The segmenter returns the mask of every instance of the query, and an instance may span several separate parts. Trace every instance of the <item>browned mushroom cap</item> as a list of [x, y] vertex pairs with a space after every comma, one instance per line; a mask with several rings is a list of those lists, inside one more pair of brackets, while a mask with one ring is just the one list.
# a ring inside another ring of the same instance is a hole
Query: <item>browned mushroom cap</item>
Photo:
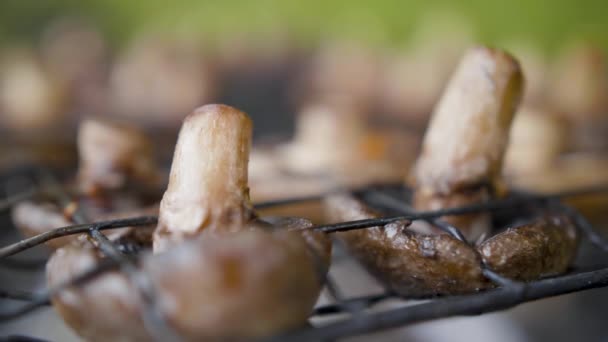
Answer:
[[182, 241], [185, 237], [198, 235], [204, 229], [219, 230], [228, 227], [237, 227], [245, 224], [254, 217], [250, 201], [247, 183], [248, 157], [251, 142], [252, 122], [246, 114], [232, 107], [224, 105], [207, 105], [197, 109], [185, 119], [176, 146], [168, 186], [161, 202], [159, 225], [155, 235], [154, 249], [158, 251], [166, 249], [168, 243]]
[[[422, 150], [415, 168], [416, 190], [414, 204], [417, 209], [437, 209], [487, 200], [491, 195], [501, 173], [503, 155], [507, 144], [511, 121], [520, 99], [522, 90], [522, 75], [517, 61], [504, 52], [483, 47], [478, 47], [468, 51], [456, 71], [434, 113], [424, 139]], [[474, 239], [488, 229], [488, 215], [471, 215], [467, 217], [449, 218], [461, 227], [470, 239]]]
[[170, 320], [183, 335], [196, 339], [208, 338], [217, 339], [237, 339], [263, 337], [303, 325], [317, 300], [321, 287], [322, 279], [314, 259], [308, 253], [308, 245], [300, 233], [283, 231], [279, 232], [246, 231], [233, 234], [202, 237], [199, 241], [172, 249], [167, 256], [161, 255], [147, 261], [144, 266], [152, 278], [158, 278], [155, 282], [162, 296], [160, 300], [171, 305], [166, 308]]
[[[384, 280], [394, 291], [408, 297], [424, 297], [428, 296], [469, 293], [492, 286], [490, 282], [484, 278], [480, 265], [482, 259], [494, 270], [500, 274], [518, 280], [531, 280], [564, 272], [573, 260], [576, 253], [578, 240], [575, 228], [569, 220], [560, 216], [548, 216], [535, 220], [528, 224], [509, 229], [494, 236], [480, 245], [477, 249], [446, 234], [422, 234], [408, 229], [408, 223], [401, 222], [379, 227], [336, 233], [339, 238], [345, 241], [350, 251], [380, 278]], [[327, 213], [336, 221], [375, 218], [379, 216], [354, 197], [343, 195], [335, 195], [325, 201]]]
[[528, 224], [514, 228], [510, 228], [503, 232], [483, 242], [478, 248], [484, 260], [490, 268], [504, 276], [515, 279], [528, 281], [565, 272], [575, 257], [578, 244], [578, 236], [575, 228], [568, 218], [560, 215], [554, 215], [541, 218]]
[[[309, 254], [310, 248], [323, 253], [322, 259], [329, 257], [329, 245], [297, 231], [311, 225], [305, 220], [286, 222], [287, 229], [271, 232], [255, 227], [244, 228], [238, 233], [205, 231], [197, 238], [159, 255], [145, 255], [138, 275], [147, 277], [153, 285], [157, 308], [173, 330], [186, 340], [246, 338], [260, 337], [298, 327], [305, 322], [320, 292], [322, 270]], [[105, 341], [113, 339], [150, 340], [142, 322], [142, 310], [153, 310], [144, 306], [132, 279], [123, 273], [108, 272], [85, 284], [65, 290], [53, 298], [53, 304], [68, 325], [84, 338], [94, 341]], [[47, 267], [48, 286], [56, 286], [99, 264], [103, 257], [83, 239], [58, 250], [51, 258]], [[151, 245], [150, 235], [134, 235], [141, 230], [132, 230], [120, 239], [126, 243], [139, 243], [145, 248]]]
[[115, 190], [124, 187], [129, 181], [155, 185], [159, 179], [159, 172], [154, 160], [151, 141], [139, 130], [132, 126], [96, 119], [87, 119], [81, 123], [78, 134], [78, 146], [80, 163], [78, 177], [81, 190], [88, 194], [92, 194], [100, 190]]
[[[98, 341], [116, 338], [123, 338], [128, 332], [132, 341], [142, 341], [148, 339], [139, 315], [137, 309], [140, 304], [134, 287], [126, 276], [117, 272], [106, 273], [83, 285], [75, 286], [60, 293], [52, 298], [52, 303], [55, 310], [74, 331], [81, 336], [92, 341]], [[48, 261], [46, 269], [47, 283], [49, 287], [58, 286], [97, 266], [101, 257], [99, 252], [89, 244], [82, 241], [78, 243], [70, 244], [57, 250]]]
[[[366, 267], [390, 286], [392, 290], [407, 296], [418, 297], [439, 294], [454, 294], [472, 292], [486, 286], [486, 282], [479, 267], [480, 261], [474, 250], [465, 243], [445, 234], [425, 235], [408, 230], [409, 222], [399, 222], [383, 226], [337, 233], [337, 237], [344, 241], [353, 255], [362, 261]], [[373, 218], [380, 216], [352, 196], [337, 195], [326, 198], [326, 213], [335, 221], [355, 220]]]

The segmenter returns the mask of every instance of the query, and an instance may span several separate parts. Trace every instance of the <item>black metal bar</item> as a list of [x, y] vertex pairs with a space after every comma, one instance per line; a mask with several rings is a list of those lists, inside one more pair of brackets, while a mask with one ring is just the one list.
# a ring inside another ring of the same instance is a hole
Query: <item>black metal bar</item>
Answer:
[[[37, 294], [25, 291], [19, 290], [14, 290], [10, 291], [6, 290], [0, 290], [0, 299], [7, 299], [25, 301], [31, 301], [35, 300], [39, 297]], [[49, 302], [46, 303], [49, 304]]]
[[286, 340], [293, 341], [306, 341], [341, 338], [393, 328], [440, 318], [467, 315], [475, 315], [507, 309], [526, 302], [579, 291], [608, 286], [608, 268], [594, 271], [541, 280], [525, 284], [524, 290], [505, 287], [465, 296], [446, 297], [421, 304], [370, 314], [364, 319], [349, 319], [319, 327], [273, 338], [269, 340], [276, 341]]
[[[503, 210], [533, 204], [541, 206], [546, 206], [549, 201], [565, 196], [561, 193], [557, 193], [550, 195], [532, 195], [512, 197], [490, 201], [482, 203], [465, 206], [449, 208], [433, 211], [423, 211], [412, 214], [402, 215], [372, 219], [368, 219], [349, 221], [332, 224], [311, 227], [311, 229], [329, 233], [380, 226], [399, 221], [405, 221], [424, 220], [438, 218], [444, 216], [462, 215], [482, 212]], [[567, 192], [566, 196], [579, 196], [579, 193], [571, 192]]]
[[33, 337], [22, 335], [10, 335], [6, 336], [0, 336], [0, 341], [7, 342], [48, 342], [49, 340], [40, 339], [40, 338]]
[[120, 219], [80, 224], [59, 228], [25, 239], [13, 244], [0, 248], [0, 258], [4, 258], [8, 256], [13, 255], [20, 252], [53, 239], [64, 236], [77, 234], [86, 233], [92, 229], [102, 230], [126, 227], [148, 226], [157, 223], [157, 217], [153, 216], [143, 216], [134, 218]]
[[383, 294], [371, 295], [358, 297], [354, 298], [344, 299], [342, 300], [343, 305], [331, 304], [320, 306], [314, 309], [313, 316], [321, 316], [325, 315], [334, 314], [344, 313], [344, 305], [353, 303], [359, 307], [368, 307], [372, 305], [387, 299], [391, 297], [391, 294], [385, 293]]

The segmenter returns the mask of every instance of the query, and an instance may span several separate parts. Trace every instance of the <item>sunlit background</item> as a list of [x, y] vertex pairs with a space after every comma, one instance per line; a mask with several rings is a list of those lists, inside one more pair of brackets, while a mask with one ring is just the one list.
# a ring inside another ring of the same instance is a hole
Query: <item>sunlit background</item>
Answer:
[[608, 43], [605, 33], [608, 25], [605, 20], [606, 3], [600, 0], [574, 1], [567, 0], [511, 1], [400, 1], [394, 0], [364, 1], [360, 0], [340, 1], [328, 1], [312, 0], [304, 2], [271, 0], [253, 1], [204, 1], [186, 0], [169, 3], [162, 1], [141, 1], [95, 0], [91, 1], [61, 0], [40, 2], [2, 1], [0, 15], [2, 23], [0, 34], [4, 43], [28, 41], [36, 41], [46, 26], [58, 17], [69, 15], [83, 16], [99, 27], [108, 37], [114, 46], [124, 43], [136, 32], [149, 29], [186, 35], [213, 42], [229, 39], [230, 35], [258, 37], [275, 34], [286, 35], [305, 42], [311, 42], [331, 36], [351, 38], [384, 45], [401, 46], [407, 45], [412, 33], [425, 17], [439, 11], [457, 14], [470, 25], [475, 37], [484, 42], [499, 44], [507, 40], [524, 40], [532, 42], [547, 52], [560, 48], [569, 40], [579, 38], [591, 39], [604, 46]]

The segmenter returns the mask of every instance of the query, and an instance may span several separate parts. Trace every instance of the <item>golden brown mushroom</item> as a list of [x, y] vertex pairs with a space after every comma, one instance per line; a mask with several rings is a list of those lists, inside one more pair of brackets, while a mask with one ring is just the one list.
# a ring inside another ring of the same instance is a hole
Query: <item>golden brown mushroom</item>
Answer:
[[[330, 252], [329, 240], [324, 234], [301, 230], [312, 226], [308, 220], [298, 219], [279, 222], [276, 226], [257, 220], [250, 206], [247, 190], [247, 163], [251, 134], [251, 123], [246, 114], [232, 107], [221, 105], [208, 105], [198, 109], [185, 119], [176, 148], [169, 185], [161, 203], [159, 223], [154, 234], [121, 236], [121, 242], [137, 241], [146, 249], [154, 245], [154, 254], [144, 254], [137, 276], [148, 278], [154, 290], [156, 308], [171, 329], [184, 340], [239, 340], [263, 337], [298, 327], [305, 323], [320, 292], [323, 274], [326, 270]], [[143, 325], [142, 311], [153, 309], [144, 305], [132, 277], [118, 272], [109, 272], [82, 286], [64, 291], [53, 298], [53, 304], [69, 325], [85, 338], [93, 340], [123, 339], [130, 340], [149, 340], [150, 334]], [[56, 251], [48, 264], [47, 275], [49, 286], [55, 286], [98, 264], [104, 257], [84, 240]], [[138, 230], [130, 230], [128, 234], [135, 234]]]
[[[568, 218], [542, 212], [526, 224], [510, 228], [482, 242], [477, 246], [444, 233], [428, 229], [423, 222], [396, 222], [382, 226], [337, 233], [354, 255], [393, 290], [405, 296], [418, 297], [470, 293], [493, 285], [483, 275], [482, 262], [500, 274], [519, 280], [531, 280], [565, 271], [575, 256], [578, 242], [575, 228]], [[503, 51], [479, 47], [471, 50], [464, 57], [435, 112], [425, 138], [422, 153], [415, 168], [416, 186], [413, 200], [417, 210], [434, 210], [486, 202], [495, 195], [496, 185], [501, 182], [502, 161], [508, 138], [511, 121], [521, 93], [522, 78], [517, 62]], [[333, 195], [325, 200], [327, 214], [332, 221], [357, 220], [375, 218], [379, 216], [353, 195]], [[449, 216], [441, 218], [459, 227], [471, 242], [490, 233], [492, 226], [489, 212], [462, 216]]]
[[[481, 265], [482, 259], [489, 268], [502, 275], [517, 280], [528, 281], [565, 272], [576, 256], [578, 237], [573, 223], [567, 218], [557, 215], [538, 217], [523, 225], [513, 226], [481, 243], [477, 246], [472, 246], [445, 233], [429, 234], [420, 233], [411, 228], [409, 222], [398, 222], [376, 227], [345, 232], [335, 234], [342, 240], [345, 241], [351, 253], [356, 257], [373, 273], [387, 284], [390, 289], [406, 297], [422, 297], [471, 293], [494, 285], [483, 276]], [[335, 195], [326, 199], [326, 211], [332, 221], [359, 220], [379, 217], [378, 213], [368, 208], [364, 203], [349, 195]]]

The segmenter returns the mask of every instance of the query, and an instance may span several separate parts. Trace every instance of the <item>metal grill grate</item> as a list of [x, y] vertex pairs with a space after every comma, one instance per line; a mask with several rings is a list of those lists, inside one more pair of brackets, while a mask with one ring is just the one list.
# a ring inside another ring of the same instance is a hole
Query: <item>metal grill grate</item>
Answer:
[[[315, 309], [311, 317], [322, 317], [339, 314], [344, 317], [330, 323], [308, 327], [283, 335], [273, 337], [269, 340], [307, 341], [312, 340], [329, 340], [388, 329], [440, 318], [461, 315], [475, 315], [501, 310], [534, 300], [600, 287], [608, 286], [608, 266], [580, 272], [581, 267], [575, 267], [567, 274], [525, 283], [505, 278], [495, 273], [485, 265], [481, 265], [484, 275], [496, 284], [496, 288], [468, 295], [430, 298], [412, 305], [371, 313], [370, 308], [385, 300], [407, 300], [388, 291], [378, 294], [371, 294], [353, 298], [344, 298], [341, 290], [331, 278], [327, 278], [327, 288], [334, 302]], [[101, 234], [102, 230], [129, 226], [134, 227], [149, 226], [156, 223], [157, 218], [152, 216], [138, 217], [90, 223], [82, 214], [76, 213], [76, 225], [61, 228], [0, 248], [0, 265], [8, 268], [36, 272], [40, 271], [45, 260], [26, 262], [8, 258], [45, 242], [62, 236], [85, 233], [108, 258], [95, 268], [64, 284], [38, 293], [32, 293], [16, 290], [0, 290], [0, 299], [9, 299], [23, 301], [22, 305], [14, 309], [0, 312], [0, 322], [19, 318], [49, 304], [50, 297], [71, 286], [78, 286], [93, 279], [108, 270], [119, 270], [129, 275], [138, 288], [144, 304], [143, 316], [146, 327], [157, 340], [179, 340], [166, 322], [161, 311], [156, 309], [154, 290], [142, 271], [137, 273], [134, 256], [123, 254], [116, 245]], [[516, 208], [536, 208], [560, 212], [569, 216], [592, 245], [604, 251], [608, 251], [608, 244], [583, 216], [574, 209], [562, 203], [560, 199], [598, 194], [608, 194], [608, 185], [546, 195], [516, 192], [508, 197], [481, 204], [435, 211], [416, 212], [408, 204], [408, 199], [395, 194], [409, 194], [410, 190], [399, 185], [370, 186], [350, 191], [368, 204], [387, 213], [396, 214], [374, 219], [368, 219], [317, 226], [309, 228], [327, 233], [367, 228], [404, 220], [424, 220], [462, 241], [466, 241], [459, 229], [441, 220], [441, 216], [469, 214], [488, 211], [512, 213]], [[68, 205], [72, 200], [53, 175], [47, 171], [38, 170], [38, 184], [35, 190], [31, 188], [0, 201], [0, 210], [4, 213], [14, 204], [43, 191], [51, 195], [59, 204]], [[261, 203], [255, 205], [258, 209], [320, 199], [326, 194]], [[19, 340], [40, 341], [26, 336], [13, 337]]]

